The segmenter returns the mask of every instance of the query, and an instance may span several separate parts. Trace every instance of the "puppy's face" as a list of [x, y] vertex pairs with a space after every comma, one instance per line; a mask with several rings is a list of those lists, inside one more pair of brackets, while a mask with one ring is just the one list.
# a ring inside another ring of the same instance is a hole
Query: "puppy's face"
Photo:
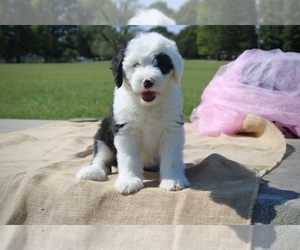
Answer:
[[159, 99], [160, 95], [162, 95], [166, 89], [167, 85], [171, 83], [171, 75], [174, 69], [173, 62], [169, 56], [161, 52], [151, 53], [148, 55], [142, 55], [134, 57], [130, 56], [125, 57], [123, 65], [123, 69], [125, 73], [126, 78], [132, 89], [132, 90], [141, 101], [142, 104], [148, 105], [152, 105], [156, 103]]
[[[117, 87], [120, 87], [124, 84], [131, 91], [132, 91], [143, 105], [150, 106], [158, 103], [161, 98], [171, 84], [180, 84], [183, 64], [182, 60], [178, 52], [174, 42], [156, 33], [145, 33], [138, 36], [132, 40], [125, 46], [121, 50], [119, 54], [113, 61], [113, 70]], [[114, 66], [118, 65], [117, 70]]]

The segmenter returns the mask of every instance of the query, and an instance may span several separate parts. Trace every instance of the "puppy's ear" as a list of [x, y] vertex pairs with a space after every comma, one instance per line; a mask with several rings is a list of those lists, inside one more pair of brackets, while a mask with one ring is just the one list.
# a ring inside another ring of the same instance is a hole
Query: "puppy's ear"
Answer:
[[119, 52], [116, 57], [113, 58], [111, 63], [111, 67], [114, 78], [115, 85], [119, 88], [122, 86], [123, 78], [123, 60], [124, 58], [127, 45], [127, 43], [122, 43], [119, 48]]
[[180, 54], [176, 51], [174, 54], [173, 52], [171, 56], [174, 67], [175, 73], [174, 71], [173, 79], [174, 77], [174, 82], [180, 85], [181, 83], [182, 76], [183, 72], [184, 64], [183, 60]]

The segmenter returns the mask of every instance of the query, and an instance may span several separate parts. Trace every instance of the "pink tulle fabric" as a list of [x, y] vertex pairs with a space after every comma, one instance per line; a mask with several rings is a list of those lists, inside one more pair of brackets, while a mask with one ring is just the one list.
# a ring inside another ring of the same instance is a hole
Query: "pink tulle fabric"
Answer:
[[273, 122], [283, 130], [292, 132], [293, 135], [300, 136], [300, 54], [292, 52], [285, 53], [278, 49], [269, 51], [254, 49], [252, 50], [247, 50], [234, 61], [220, 68], [214, 77], [204, 91], [201, 99], [201, 103], [192, 113], [190, 119], [200, 135], [209, 136], [217, 136], [223, 133], [230, 135], [235, 134], [239, 129], [248, 114], [256, 114]]

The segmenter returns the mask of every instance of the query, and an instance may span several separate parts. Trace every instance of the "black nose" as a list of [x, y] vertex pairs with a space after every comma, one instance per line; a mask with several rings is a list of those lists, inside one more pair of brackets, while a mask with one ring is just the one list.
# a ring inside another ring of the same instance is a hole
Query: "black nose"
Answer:
[[147, 89], [151, 88], [154, 84], [153, 80], [147, 79], [143, 81], [143, 86]]

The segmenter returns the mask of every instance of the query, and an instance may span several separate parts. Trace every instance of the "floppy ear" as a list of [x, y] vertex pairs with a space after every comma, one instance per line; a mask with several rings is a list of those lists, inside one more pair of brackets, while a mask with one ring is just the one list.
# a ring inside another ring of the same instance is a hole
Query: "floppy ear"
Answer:
[[175, 71], [173, 76], [174, 78], [175, 83], [179, 84], [180, 86], [183, 72], [184, 64], [183, 60], [180, 54], [176, 51], [175, 53], [172, 53], [171, 57], [174, 67], [174, 71]]
[[115, 85], [119, 88], [122, 86], [123, 78], [123, 60], [124, 58], [127, 45], [127, 43], [124, 43], [120, 45], [119, 51], [116, 57], [113, 58], [111, 63], [111, 67], [114, 78]]

